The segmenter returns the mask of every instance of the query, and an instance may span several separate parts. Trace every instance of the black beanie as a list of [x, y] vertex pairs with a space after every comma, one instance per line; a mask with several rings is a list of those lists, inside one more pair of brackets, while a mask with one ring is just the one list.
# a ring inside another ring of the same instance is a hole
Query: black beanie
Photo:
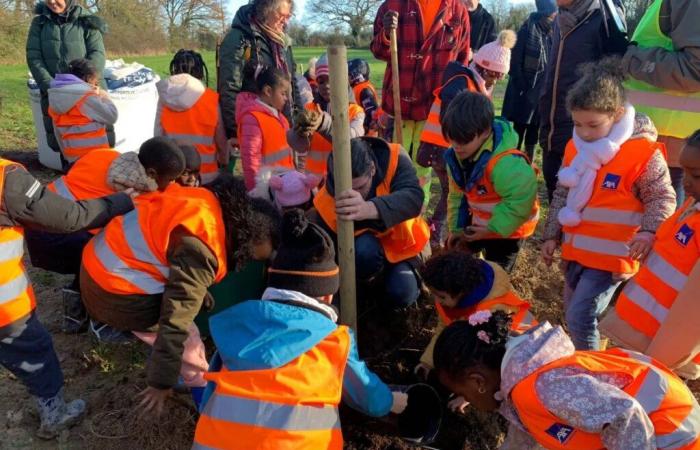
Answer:
[[180, 144], [179, 146], [185, 158], [185, 164], [186, 170], [193, 171], [200, 171], [201, 161], [201, 157], [195, 147], [191, 145], [184, 144]]
[[339, 269], [335, 261], [335, 252], [333, 242], [327, 233], [319, 226], [308, 221], [301, 209], [294, 209], [284, 213], [282, 229], [282, 241], [280, 246], [269, 270], [268, 287], [298, 291], [308, 296], [316, 298], [335, 294], [339, 287]]

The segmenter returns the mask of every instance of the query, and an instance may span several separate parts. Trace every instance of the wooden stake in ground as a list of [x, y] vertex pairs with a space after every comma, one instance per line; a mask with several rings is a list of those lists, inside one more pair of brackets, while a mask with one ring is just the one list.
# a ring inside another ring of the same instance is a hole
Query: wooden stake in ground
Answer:
[[390, 46], [391, 58], [392, 80], [392, 89], [394, 112], [394, 142], [403, 146], [402, 125], [401, 98], [400, 91], [398, 54], [397, 31], [394, 27], [390, 32]]
[[[349, 88], [347, 62], [347, 51], [345, 45], [334, 45], [327, 48], [331, 89], [332, 137], [333, 145], [333, 174], [336, 194], [352, 188], [352, 180], [350, 146], [350, 127], [348, 106], [349, 102], [348, 95]], [[354, 242], [354, 222], [338, 218], [337, 223], [338, 255], [340, 270], [341, 323], [350, 326], [357, 334], [356, 290]]]

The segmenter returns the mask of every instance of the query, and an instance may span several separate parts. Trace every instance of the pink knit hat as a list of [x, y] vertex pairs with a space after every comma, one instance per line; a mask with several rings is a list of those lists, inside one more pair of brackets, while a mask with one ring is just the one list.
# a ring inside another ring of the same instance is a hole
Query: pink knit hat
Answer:
[[298, 206], [302, 205], [311, 199], [311, 190], [317, 186], [320, 182], [321, 178], [312, 174], [305, 174], [294, 170], [277, 175], [270, 178], [269, 185], [273, 193], [275, 203], [282, 208]]
[[497, 40], [486, 44], [477, 51], [474, 57], [474, 62], [485, 69], [504, 74], [508, 73], [510, 68], [511, 50], [514, 46], [516, 41], [516, 34], [511, 30], [504, 30], [499, 33]]

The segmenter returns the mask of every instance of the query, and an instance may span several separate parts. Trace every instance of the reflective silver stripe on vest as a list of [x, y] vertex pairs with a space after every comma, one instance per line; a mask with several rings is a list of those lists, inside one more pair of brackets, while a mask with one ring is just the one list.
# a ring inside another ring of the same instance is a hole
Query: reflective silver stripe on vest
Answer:
[[270, 155], [263, 155], [263, 164], [270, 165], [279, 162], [288, 158], [290, 158], [291, 153], [291, 149], [285, 148], [274, 153]]
[[587, 221], [619, 225], [640, 226], [642, 220], [643, 214], [638, 212], [630, 211], [623, 211], [605, 208], [598, 208], [586, 207], [582, 213], [582, 220]]
[[100, 136], [96, 137], [82, 138], [75, 136], [67, 139], [62, 140], [64, 147], [73, 148], [85, 148], [99, 146], [109, 146], [107, 136]]
[[647, 106], [684, 112], [697, 113], [700, 111], [700, 98], [691, 96], [687, 94], [679, 96], [656, 92], [641, 91], [633, 89], [628, 89], [627, 92], [628, 99], [630, 103], [641, 106]]
[[681, 291], [685, 285], [688, 277], [670, 264], [662, 257], [657, 253], [652, 251], [646, 262], [647, 269], [649, 270], [666, 284], [670, 286], [677, 291]]
[[204, 409], [203, 414], [215, 419], [241, 424], [280, 430], [293, 431], [327, 430], [340, 428], [340, 421], [337, 409], [333, 407], [318, 407], [307, 405], [290, 405], [263, 401], [215, 393], [210, 399]]
[[644, 410], [649, 414], [659, 409], [669, 389], [669, 384], [667, 378], [664, 373], [652, 365], [648, 365], [649, 369], [639, 389], [635, 395], [636, 400], [640, 403]]
[[0, 263], [8, 261], [15, 259], [22, 258], [24, 251], [24, 239], [21, 237], [17, 237], [19, 238], [13, 240], [0, 243]]
[[23, 272], [13, 279], [3, 284], [0, 284], [0, 305], [16, 299], [21, 296], [24, 291], [29, 287], [29, 280], [24, 272]]
[[94, 247], [96, 256], [107, 271], [125, 280], [138, 287], [148, 294], [158, 294], [163, 292], [164, 288], [164, 284], [147, 274], [129, 267], [114, 253], [105, 241], [104, 230], [94, 237]]
[[[664, 450], [671, 450], [683, 447], [695, 441], [700, 435], [700, 408], [694, 398], [693, 401], [693, 408], [689, 414], [678, 427], [674, 432], [663, 435], [656, 435], [656, 440], [657, 448]], [[688, 393], [689, 396], [693, 395]]]
[[160, 272], [163, 277], [167, 279], [169, 276], [169, 267], [162, 264], [158, 258], [153, 253], [144, 238], [140, 225], [138, 215], [138, 209], [135, 209], [123, 216], [123, 228], [127, 243], [133, 255], [139, 260], [152, 265]]
[[319, 162], [323, 162], [327, 161], [329, 153], [331, 152], [327, 151], [311, 150], [307, 153], [307, 159], [313, 160]]
[[475, 216], [472, 216], [472, 221], [473, 225], [482, 226], [486, 226], [488, 223], [490, 219], [487, 219], [477, 215], [473, 215]]
[[570, 244], [575, 248], [582, 250], [605, 255], [620, 257], [629, 257], [629, 248], [626, 243], [617, 241], [581, 235], [577, 235], [565, 234], [564, 243]]
[[95, 132], [100, 130], [105, 129], [105, 125], [96, 122], [92, 122], [84, 125], [73, 125], [61, 127], [57, 127], [58, 131], [63, 134], [74, 134]]
[[205, 136], [190, 134], [185, 134], [167, 133], [166, 131], [165, 135], [170, 138], [181, 143], [185, 143], [195, 145], [203, 145], [208, 146], [213, 144], [213, 136]]
[[218, 171], [208, 172], [201, 172], [200, 174], [201, 182], [202, 184], [206, 184], [210, 183], [216, 179], [219, 175], [219, 171], [217, 170]]
[[492, 212], [498, 203], [499, 202], [487, 203], [475, 202], [471, 203], [471, 201], [469, 205], [472, 209], [477, 210], [483, 212]]
[[220, 450], [213, 447], [211, 447], [194, 442], [194, 443], [191, 449], [194, 450]]
[[532, 326], [535, 319], [533, 315], [528, 311], [527, 311], [523, 317], [520, 323], [520, 327], [530, 327]]
[[216, 161], [216, 155], [215, 153], [211, 153], [205, 154], [200, 153], [200, 159], [202, 164], [208, 164], [215, 163]]
[[668, 313], [668, 309], [661, 304], [645, 289], [632, 279], [623, 291], [624, 295], [633, 303], [645, 311], [653, 317], [660, 323], [664, 321]]
[[65, 183], [64, 177], [61, 177], [56, 180], [53, 183], [54, 188], [56, 189], [56, 193], [62, 197], [72, 201], [76, 201], [76, 199], [70, 191]]
[[[431, 123], [431, 122], [426, 121], [423, 128], [423, 131], [426, 131], [434, 133], [438, 135], [442, 136], [442, 130], [440, 125]], [[436, 113], [439, 114], [439, 111]]]

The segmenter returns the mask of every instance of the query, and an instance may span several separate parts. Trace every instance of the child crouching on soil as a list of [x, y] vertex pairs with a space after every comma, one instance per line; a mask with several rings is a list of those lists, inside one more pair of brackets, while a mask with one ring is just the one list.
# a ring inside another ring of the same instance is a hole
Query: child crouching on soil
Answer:
[[675, 195], [671, 185], [668, 168], [661, 149], [655, 142], [656, 130], [646, 116], [635, 116], [634, 107], [627, 103], [622, 83], [624, 79], [618, 60], [608, 59], [582, 68], [583, 77], [574, 85], [567, 98], [567, 105], [574, 122], [574, 133], [566, 148], [563, 164], [545, 228], [542, 255], [546, 264], [551, 264], [556, 247], [561, 243], [565, 272], [564, 306], [566, 322], [576, 348], [582, 350], [598, 350], [600, 343], [597, 318], [607, 307], [620, 282], [636, 273], [640, 263], [651, 250], [656, 229], [675, 210]]
[[302, 211], [297, 209], [286, 213], [283, 220], [281, 244], [269, 270], [269, 283], [260, 300], [249, 300], [234, 306], [211, 318], [211, 333], [218, 350], [205, 377], [209, 383], [203, 399], [194, 439], [194, 448], [241, 449], [342, 449], [343, 441], [338, 410], [341, 399], [350, 406], [366, 414], [377, 417], [401, 411], [406, 407], [406, 394], [392, 392], [359, 358], [354, 336], [348, 327], [337, 325], [338, 313], [330, 303], [339, 286], [339, 275], [332, 238], [319, 226], [308, 222]]
[[539, 204], [537, 200], [537, 184], [536, 175], [526, 156], [516, 149], [518, 138], [510, 123], [494, 116], [493, 103], [483, 94], [466, 91], [457, 95], [446, 109], [441, 109], [441, 123], [443, 134], [452, 147], [444, 154], [450, 180], [447, 208], [447, 216], [449, 233], [448, 248], [456, 247], [456, 241], [466, 241], [468, 249], [475, 253], [483, 251], [486, 259], [500, 265], [509, 273], [514, 267], [522, 240], [534, 233], [539, 217]]
[[688, 138], [680, 157], [680, 163], [684, 170], [684, 187], [688, 198], [683, 206], [658, 228], [653, 248], [636, 275], [627, 283], [617, 300], [614, 310], [610, 311], [601, 322], [601, 331], [616, 342], [628, 348], [645, 353], [665, 363], [683, 378], [696, 379], [700, 377], [700, 330], [694, 326], [685, 326], [689, 318], [695, 318], [698, 314], [697, 303], [700, 281], [700, 129]]
[[578, 352], [561, 327], [552, 327], [547, 321], [522, 334], [511, 332], [511, 317], [504, 312], [479, 311], [464, 321], [456, 321], [442, 332], [435, 346], [435, 363], [439, 381], [479, 410], [497, 411], [510, 422], [507, 438], [500, 449], [515, 450], [540, 448], [537, 444], [548, 449], [602, 449], [619, 450], [700, 449], [700, 408], [692, 393], [676, 375], [655, 360], [636, 352], [614, 349], [603, 352]]

